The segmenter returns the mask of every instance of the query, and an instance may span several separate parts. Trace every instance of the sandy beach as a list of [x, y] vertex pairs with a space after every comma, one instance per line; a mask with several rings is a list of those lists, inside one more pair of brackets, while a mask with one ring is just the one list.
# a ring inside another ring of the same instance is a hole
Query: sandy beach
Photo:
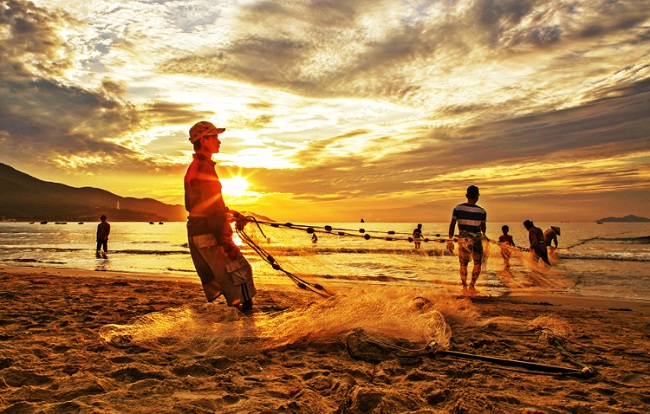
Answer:
[[[258, 284], [255, 313], [246, 317], [220, 303], [206, 304], [199, 282], [147, 275], [55, 269], [0, 267], [0, 413], [335, 413], [501, 413], [646, 413], [650, 407], [650, 303], [555, 296], [516, 295], [468, 298], [456, 295], [428, 297], [425, 291], [412, 298], [405, 315], [443, 315], [447, 342], [439, 342], [441, 352], [412, 340], [399, 342], [393, 349], [367, 340], [351, 324], [371, 317], [385, 303], [396, 303], [413, 292], [375, 294], [374, 288], [360, 291], [345, 301], [335, 301], [299, 290], [294, 284]], [[412, 320], [397, 314], [390, 341], [408, 335]], [[378, 339], [371, 327], [360, 325], [372, 340]], [[465, 354], [493, 357], [494, 361], [474, 359]], [[565, 372], [544, 372], [557, 368], [566, 368]]]

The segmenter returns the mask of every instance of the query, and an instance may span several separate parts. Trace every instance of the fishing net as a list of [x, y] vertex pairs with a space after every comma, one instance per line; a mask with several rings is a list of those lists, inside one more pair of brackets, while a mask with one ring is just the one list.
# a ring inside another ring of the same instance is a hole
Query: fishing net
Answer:
[[567, 340], [573, 336], [573, 331], [569, 323], [565, 320], [559, 317], [552, 315], [542, 315], [530, 321], [523, 321], [519, 319], [511, 317], [497, 317], [483, 318], [477, 321], [476, 326], [490, 330], [502, 332], [509, 334], [521, 335], [528, 334], [536, 336], [542, 340], [547, 340], [551, 337], [562, 338]]
[[[248, 224], [244, 232], [238, 232], [235, 239], [250, 262], [257, 282], [269, 286], [284, 285], [264, 290], [255, 300], [255, 312], [247, 317], [222, 303], [196, 304], [148, 314], [127, 325], [106, 325], [99, 334], [105, 342], [118, 347], [139, 346], [177, 353], [234, 356], [250, 354], [289, 345], [343, 344], [352, 358], [373, 362], [392, 358], [409, 359], [449, 349], [453, 326], [527, 331], [533, 329], [569, 336], [571, 329], [551, 317], [529, 322], [495, 318], [482, 320], [471, 300], [460, 289], [458, 255], [446, 251], [446, 239], [435, 230], [424, 235], [417, 249], [408, 228], [393, 230], [374, 228], [339, 228], [327, 225], [311, 226], [283, 223], [262, 222]], [[482, 274], [477, 286], [482, 292], [497, 296], [512, 289], [556, 288], [565, 282], [551, 271], [539, 272], [529, 260], [528, 252], [513, 248], [510, 255], [511, 269], [502, 270], [502, 246], [486, 240]]]
[[[311, 289], [310, 282], [326, 288], [345, 282], [361, 282], [368, 284], [428, 285], [443, 289], [456, 289], [459, 284], [459, 268], [457, 244], [453, 254], [446, 250], [446, 237], [442, 228], [434, 228], [424, 234], [417, 249], [408, 226], [397, 224], [392, 231], [379, 227], [386, 224], [363, 224], [355, 228], [348, 224], [343, 227], [324, 225], [308, 225], [288, 223], [258, 222], [249, 224], [243, 233], [239, 233], [237, 240], [253, 265], [256, 278], [262, 278], [267, 281], [295, 275], [294, 283], [309, 281], [303, 288]], [[511, 246], [503, 246], [494, 241], [484, 240], [483, 247], [482, 273], [477, 284], [498, 295], [513, 289], [525, 291], [555, 291], [565, 289], [572, 284], [559, 274], [555, 268], [538, 263], [527, 249]], [[471, 262], [468, 270], [470, 274], [473, 266]], [[508, 257], [507, 267], [504, 256]]]
[[[178, 352], [214, 354], [233, 356], [249, 353], [253, 350], [257, 352], [295, 343], [310, 344], [342, 343], [347, 335], [359, 329], [382, 338], [396, 338], [404, 343], [423, 344], [434, 342], [443, 348], [448, 347], [452, 332], [442, 312], [450, 312], [450, 307], [442, 297], [436, 298], [435, 294], [402, 287], [394, 288], [383, 288], [370, 290], [364, 289], [350, 293], [341, 293], [331, 297], [307, 302], [304, 294], [276, 293], [271, 303], [261, 308], [250, 316], [244, 316], [238, 311], [220, 304], [208, 304], [201, 306], [174, 308], [148, 314], [127, 325], [106, 325], [100, 331], [101, 339], [114, 346], [121, 347], [140, 346]], [[477, 316], [471, 308], [454, 309], [455, 319], [469, 320]], [[418, 295], [428, 295], [429, 299]], [[437, 299], [442, 302], [436, 306]]]

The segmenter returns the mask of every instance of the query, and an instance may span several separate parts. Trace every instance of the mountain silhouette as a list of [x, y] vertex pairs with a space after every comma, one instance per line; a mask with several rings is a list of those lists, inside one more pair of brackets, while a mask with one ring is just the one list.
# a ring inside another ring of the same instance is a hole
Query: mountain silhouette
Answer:
[[629, 216], [621, 217], [608, 217], [597, 220], [597, 222], [601, 223], [606, 222], [650, 222], [650, 219], [633, 215], [627, 215]]
[[105, 214], [109, 221], [185, 221], [187, 216], [184, 206], [166, 204], [151, 198], [140, 199], [120, 196], [101, 189], [90, 187], [77, 188], [57, 183], [43, 181], [21, 172], [5, 164], [0, 163], [0, 218], [7, 220], [14, 219], [18, 221], [98, 221], [100, 215]]

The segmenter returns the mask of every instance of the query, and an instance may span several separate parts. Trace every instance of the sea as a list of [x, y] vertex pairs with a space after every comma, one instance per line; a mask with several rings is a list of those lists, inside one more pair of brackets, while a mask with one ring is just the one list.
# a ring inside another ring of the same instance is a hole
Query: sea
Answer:
[[[448, 223], [423, 223], [423, 240], [417, 250], [410, 236], [417, 223], [285, 223], [262, 222], [248, 224], [245, 229], [255, 243], [254, 248], [235, 237], [242, 251], [252, 264], [255, 278], [265, 282], [287, 282], [287, 272], [335, 291], [342, 286], [413, 285], [429, 288], [453, 289], [460, 286], [458, 257], [444, 250]], [[552, 253], [552, 267], [536, 264], [526, 250], [528, 237], [522, 224], [514, 222], [488, 226], [489, 243], [477, 287], [482, 294], [495, 296], [519, 292], [537, 292], [617, 299], [650, 301], [650, 223], [575, 222], [534, 223], [544, 230], [552, 226], [560, 227], [559, 248]], [[190, 257], [185, 226], [183, 222], [112, 222], [108, 258], [95, 258], [96, 222], [62, 222], [54, 223], [0, 222], [0, 265], [41, 268], [79, 269], [100, 272], [119, 272], [134, 273], [141, 277], [173, 276], [178, 279], [198, 280]], [[517, 248], [511, 249], [510, 267], [506, 268], [497, 240], [503, 224], [508, 224]], [[268, 264], [269, 256], [281, 269]]]

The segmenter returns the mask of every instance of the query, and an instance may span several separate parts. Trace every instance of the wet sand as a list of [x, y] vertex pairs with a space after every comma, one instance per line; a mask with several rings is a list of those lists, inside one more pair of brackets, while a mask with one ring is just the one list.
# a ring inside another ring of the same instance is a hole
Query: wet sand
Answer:
[[[173, 346], [169, 331], [145, 342], [128, 335], [107, 336], [113, 327], [131, 327], [154, 315], [168, 315], [178, 309], [200, 315], [216, 314], [238, 323], [245, 339], [247, 322], [317, 303], [321, 298], [290, 285], [257, 283], [256, 312], [247, 318], [222, 303], [206, 304], [199, 283], [171, 277], [71, 270], [0, 267], [0, 413], [341, 413], [507, 413], [646, 413], [650, 408], [650, 302], [609, 300], [551, 295], [517, 295], [467, 298], [452, 296], [436, 303], [453, 333], [447, 350], [457, 354], [424, 352], [407, 356], [381, 351], [364, 360], [350, 353], [350, 331], [336, 340], [320, 340], [309, 335], [277, 346], [258, 348], [252, 343], [222, 344], [221, 352], [213, 352], [204, 344]], [[549, 334], [546, 318], [561, 327], [561, 335]], [[568, 368], [566, 373], [542, 372], [542, 366]], [[521, 361], [539, 365], [539, 370], [506, 363]], [[466, 354], [494, 357], [494, 362], [467, 358]], [[366, 310], [358, 309], [360, 320]]]

